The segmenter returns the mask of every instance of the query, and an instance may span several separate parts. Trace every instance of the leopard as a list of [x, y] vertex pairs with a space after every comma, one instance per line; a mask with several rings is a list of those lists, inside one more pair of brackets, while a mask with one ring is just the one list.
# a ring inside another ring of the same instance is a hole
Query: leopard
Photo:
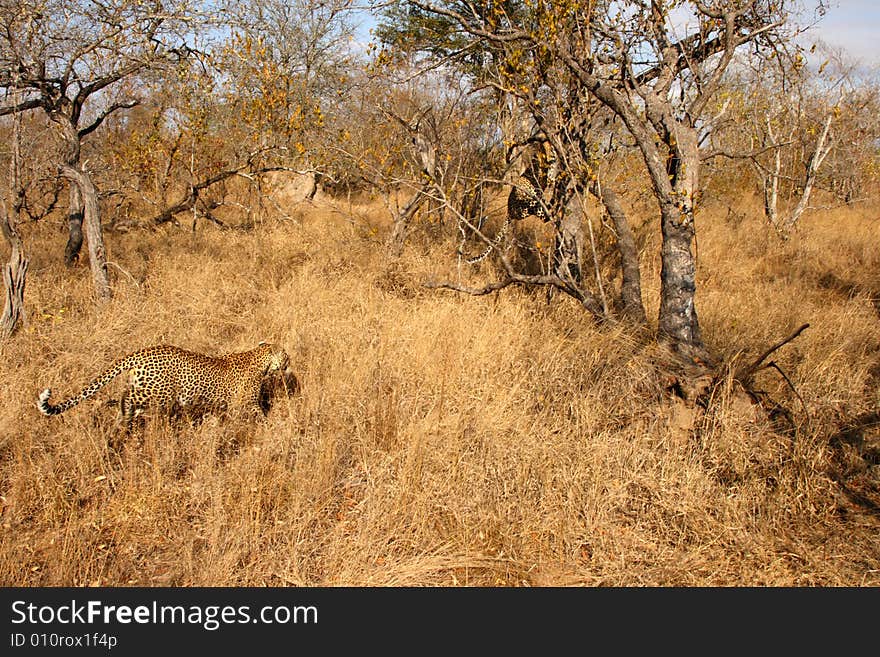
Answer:
[[148, 408], [157, 408], [171, 414], [179, 412], [206, 413], [243, 413], [250, 416], [266, 415], [260, 401], [266, 379], [284, 372], [289, 364], [289, 355], [280, 345], [262, 341], [253, 350], [216, 356], [209, 356], [166, 344], [143, 348], [118, 358], [79, 393], [56, 405], [50, 404], [51, 389], [47, 388], [40, 392], [37, 407], [44, 416], [60, 415], [95, 395], [117, 377], [125, 373], [128, 378], [127, 386], [120, 400], [120, 419], [126, 431], [131, 432], [134, 418]]
[[468, 264], [475, 264], [487, 258], [497, 244], [501, 243], [506, 237], [511, 228], [514, 221], [520, 221], [533, 215], [545, 222], [550, 221], [540, 186], [526, 175], [522, 175], [512, 182], [507, 202], [507, 212], [505, 220], [495, 236], [494, 243], [490, 243], [479, 255], [467, 259]]

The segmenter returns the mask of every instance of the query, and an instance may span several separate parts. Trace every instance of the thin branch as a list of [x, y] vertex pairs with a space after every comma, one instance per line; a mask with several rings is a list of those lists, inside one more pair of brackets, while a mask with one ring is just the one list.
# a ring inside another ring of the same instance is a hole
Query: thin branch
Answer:
[[722, 157], [730, 159], [754, 159], [763, 154], [774, 150], [780, 148], [794, 144], [796, 140], [790, 140], [781, 142], [775, 142], [761, 148], [747, 152], [735, 152], [727, 150], [723, 148], [714, 148], [701, 154], [701, 160], [708, 160], [717, 157]]
[[794, 393], [800, 402], [804, 410], [805, 416], [809, 419], [809, 410], [803, 398], [797, 390], [789, 378], [779, 365], [772, 361], [766, 365], [766, 367], [775, 369], [782, 377]]
[[748, 366], [742, 369], [736, 374], [735, 378], [743, 382], [748, 382], [755, 373], [765, 367], [770, 367], [770, 365], [763, 366], [763, 363], [770, 355], [782, 347], [795, 339], [806, 329], [811, 325], [809, 323], [805, 323], [787, 337], [769, 348], [764, 352]]
[[139, 101], [135, 99], [114, 103], [111, 105], [103, 112], [88, 126], [78, 131], [79, 138], [83, 138], [98, 128], [109, 115], [118, 110], [123, 109], [130, 109], [138, 105]]
[[[252, 161], [257, 153], [252, 153], [246, 162], [237, 167], [225, 170], [217, 173], [192, 185], [184, 196], [178, 201], [167, 207], [146, 222], [153, 224], [162, 224], [172, 222], [176, 214], [193, 208], [198, 198], [200, 192], [213, 185], [236, 175], [247, 177], [246, 170], [252, 165]], [[257, 167], [249, 172], [250, 176], [277, 171], [296, 171], [295, 169], [279, 166]]]
[[81, 88], [72, 101], [71, 115], [78, 119], [85, 103], [89, 96], [95, 93], [144, 68], [146, 64], [142, 62], [136, 62], [104, 76]]
[[0, 116], [4, 116], [41, 107], [43, 104], [42, 98], [34, 98], [36, 99], [31, 99], [10, 105], [0, 106]]
[[431, 289], [447, 289], [475, 296], [487, 295], [505, 288], [518, 282], [514, 279], [510, 277], [506, 277], [505, 279], [491, 283], [479, 288], [466, 286], [453, 283], [445, 282], [427, 281], [423, 283], [423, 287]]
[[[586, 310], [599, 320], [608, 320], [607, 316], [602, 311], [602, 307], [592, 295], [576, 288], [557, 275], [525, 275], [508, 270], [505, 277], [500, 280], [489, 283], [482, 287], [471, 287], [449, 282], [425, 281], [422, 286], [431, 289], [447, 289], [464, 293], [474, 296], [480, 296], [487, 295], [513, 285], [536, 286], [550, 286], [563, 292], [579, 300]], [[508, 261], [502, 254], [501, 259], [506, 268], [510, 266]]]

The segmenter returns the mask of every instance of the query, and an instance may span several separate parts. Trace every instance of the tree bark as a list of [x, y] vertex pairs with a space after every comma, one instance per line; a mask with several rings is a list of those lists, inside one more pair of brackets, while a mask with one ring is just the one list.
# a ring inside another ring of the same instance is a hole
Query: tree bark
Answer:
[[84, 218], [82, 197], [78, 185], [70, 185], [68, 216], [68, 240], [65, 249], [64, 261], [66, 266], [70, 267], [74, 265], [80, 254], [83, 241], [82, 227]]
[[[590, 76], [584, 76], [591, 93], [619, 116], [635, 140], [644, 160], [661, 213], [661, 296], [658, 320], [658, 339], [669, 344], [680, 352], [706, 356], [695, 306], [695, 262], [691, 246], [695, 235], [693, 202], [698, 186], [699, 160], [698, 139], [694, 128], [676, 123], [672, 118], [670, 108], [657, 97], [645, 96], [647, 120], [643, 119], [620, 92]], [[655, 137], [662, 134], [668, 148], [669, 158], [664, 158]]]
[[393, 257], [399, 257], [403, 250], [407, 229], [412, 218], [415, 214], [426, 198], [425, 194], [432, 184], [426, 181], [419, 190], [417, 190], [406, 206], [400, 211], [394, 219], [391, 233], [388, 240], [388, 244], [389, 254]]
[[406, 234], [410, 221], [424, 201], [426, 192], [435, 184], [436, 164], [436, 148], [424, 134], [419, 123], [414, 129], [401, 119], [397, 117], [400, 122], [412, 133], [411, 138], [424, 178], [424, 182], [407, 204], [397, 215], [394, 220], [391, 234], [388, 241], [389, 254], [393, 257], [400, 257], [405, 243]]
[[695, 275], [696, 265], [691, 246], [695, 238], [694, 218], [696, 198], [699, 188], [699, 174], [700, 162], [697, 130], [687, 125], [677, 123], [669, 138], [668, 146], [670, 155], [667, 165], [667, 173], [673, 189], [670, 196], [664, 190], [658, 193], [661, 209], [661, 228], [663, 239], [661, 250], [661, 298], [658, 328], [659, 335], [676, 345], [699, 351], [704, 349], [695, 304], [696, 280]]
[[24, 255], [24, 250], [22, 241], [14, 226], [14, 221], [7, 212], [4, 204], [0, 202], [0, 227], [4, 236], [11, 246], [11, 256], [3, 271], [5, 302], [3, 313], [0, 317], [0, 338], [6, 339], [12, 336], [23, 323], [25, 318], [24, 305], [24, 294], [29, 261]]
[[686, 220], [680, 208], [675, 204], [667, 201], [661, 204], [661, 225], [662, 235], [661, 258], [661, 293], [658, 326], [659, 338], [681, 348], [703, 350], [703, 343], [694, 301], [696, 288], [695, 277], [695, 261], [691, 248], [695, 233], [693, 223]]
[[97, 191], [90, 177], [81, 167], [64, 164], [61, 169], [62, 175], [79, 188], [83, 203], [85, 232], [89, 255], [93, 284], [98, 302], [103, 303], [109, 300], [112, 296], [110, 284], [98, 202]]
[[621, 260], [622, 280], [620, 294], [621, 313], [624, 318], [638, 325], [647, 326], [647, 318], [642, 296], [638, 249], [624, 210], [616, 193], [610, 186], [601, 184], [596, 180], [590, 186], [590, 192], [601, 201], [615, 228], [617, 247]]
[[[10, 169], [10, 183], [12, 195], [12, 214], [8, 214], [5, 202], [0, 199], [0, 229], [11, 248], [10, 260], [3, 269], [5, 300], [3, 313], [0, 317], [0, 339], [9, 339], [25, 321], [24, 298], [27, 271], [29, 263], [24, 254], [23, 242], [16, 229], [17, 219], [20, 217], [24, 201], [24, 189], [20, 180], [21, 164], [21, 112], [14, 114], [13, 122]], [[15, 92], [13, 97], [18, 101], [19, 94]]]
[[583, 224], [584, 218], [578, 200], [574, 199], [568, 206], [557, 226], [555, 233], [554, 254], [551, 272], [574, 287], [580, 287], [582, 282], [582, 259], [584, 238], [583, 233]]
[[71, 111], [67, 103], [62, 103], [60, 107], [53, 111], [48, 111], [49, 118], [57, 125], [60, 131], [64, 146], [62, 161], [62, 174], [71, 181], [69, 197], [68, 220], [68, 239], [65, 249], [64, 262], [69, 268], [78, 260], [83, 241], [84, 203], [85, 192], [71, 177], [64, 172], [65, 168], [81, 171], [80, 161], [81, 151], [81, 139], [76, 125], [77, 117], [68, 116], [62, 109]]

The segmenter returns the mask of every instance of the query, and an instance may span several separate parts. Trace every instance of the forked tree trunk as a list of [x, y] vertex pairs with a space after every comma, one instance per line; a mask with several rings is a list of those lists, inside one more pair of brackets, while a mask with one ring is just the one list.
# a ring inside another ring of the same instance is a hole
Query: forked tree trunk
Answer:
[[404, 125], [412, 131], [411, 140], [424, 177], [424, 182], [407, 204], [397, 215], [394, 219], [392, 231], [388, 242], [389, 252], [392, 257], [398, 257], [402, 253], [409, 224], [418, 209], [426, 199], [426, 193], [436, 182], [435, 178], [436, 170], [436, 148], [423, 133], [418, 123], [413, 129], [401, 120]]
[[72, 186], [78, 187], [83, 202], [85, 234], [88, 248], [93, 284], [98, 302], [102, 303], [108, 301], [112, 296], [110, 284], [98, 202], [97, 191], [89, 175], [78, 166], [64, 165], [61, 170], [63, 176], [69, 180]]
[[[691, 246], [695, 236], [693, 202], [698, 189], [699, 165], [698, 134], [693, 127], [683, 125], [673, 119], [669, 106], [658, 97], [644, 96], [648, 121], [641, 116], [623, 95], [609, 86], [593, 81], [591, 92], [619, 116], [633, 137], [642, 154], [661, 213], [661, 295], [658, 319], [658, 339], [670, 345], [679, 352], [702, 357], [707, 355], [702, 339], [695, 304], [696, 285], [695, 276], [695, 261]], [[667, 141], [666, 146], [671, 157], [664, 159], [656, 139], [659, 134]]]
[[670, 131], [668, 147], [670, 155], [665, 163], [655, 143], [644, 128], [633, 131], [644, 157], [661, 213], [661, 275], [660, 306], [658, 316], [658, 339], [669, 344], [678, 351], [689, 356], [707, 357], [702, 337], [695, 305], [696, 285], [696, 266], [692, 245], [695, 237], [694, 214], [695, 197], [699, 186], [699, 154], [696, 130], [677, 124], [674, 136]]
[[788, 235], [807, 208], [812, 191], [816, 181], [818, 170], [833, 146], [828, 140], [833, 115], [830, 111], [824, 122], [823, 127], [817, 139], [816, 146], [810, 158], [806, 168], [806, 174], [801, 197], [789, 216], [782, 225], [783, 233]]
[[[770, 117], [766, 122], [765, 130], [771, 141], [775, 143], [772, 167], [768, 170], [758, 165], [758, 171], [763, 176], [764, 199], [764, 212], [768, 220], [783, 238], [787, 238], [797, 222], [807, 209], [812, 191], [815, 185], [819, 168], [833, 147], [833, 143], [829, 139], [834, 112], [830, 111], [824, 120], [822, 128], [818, 135], [815, 147], [806, 166], [805, 176], [800, 197], [795, 206], [786, 217], [780, 217], [778, 209], [779, 184], [782, 177], [781, 151], [783, 147], [776, 135]], [[794, 133], [794, 127], [788, 135], [788, 140], [791, 141]]]

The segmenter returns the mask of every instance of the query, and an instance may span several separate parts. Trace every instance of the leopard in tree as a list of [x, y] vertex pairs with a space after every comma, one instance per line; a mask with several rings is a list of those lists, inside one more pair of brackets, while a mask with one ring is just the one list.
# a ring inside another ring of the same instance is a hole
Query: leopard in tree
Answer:
[[289, 361], [287, 353], [280, 345], [262, 342], [255, 349], [213, 357], [188, 351], [169, 345], [152, 346], [131, 353], [118, 359], [78, 394], [56, 405], [49, 404], [51, 391], [48, 387], [39, 395], [38, 408], [45, 416], [58, 415], [90, 398], [119, 375], [127, 373], [128, 383], [120, 401], [121, 419], [129, 432], [135, 417], [148, 407], [158, 408], [170, 413], [178, 410], [216, 412], [239, 411], [254, 415], [265, 414], [261, 405], [261, 394], [264, 381], [287, 368]]
[[505, 220], [497, 232], [494, 240], [477, 256], [467, 259], [468, 264], [475, 264], [485, 259], [499, 243], [505, 240], [515, 221], [520, 221], [530, 216], [535, 216], [545, 222], [550, 221], [551, 217], [544, 196], [544, 185], [541, 181], [552, 182], [551, 157], [547, 155], [547, 145], [533, 146], [528, 156], [525, 171], [511, 182], [511, 188], [507, 200], [507, 210]]
[[493, 249], [505, 239], [514, 221], [519, 221], [533, 215], [545, 222], [549, 221], [549, 219], [540, 186], [524, 174], [511, 183], [511, 190], [508, 196], [506, 219], [495, 235], [494, 242], [489, 244], [479, 255], [467, 259], [468, 264], [476, 264], [489, 256]]

